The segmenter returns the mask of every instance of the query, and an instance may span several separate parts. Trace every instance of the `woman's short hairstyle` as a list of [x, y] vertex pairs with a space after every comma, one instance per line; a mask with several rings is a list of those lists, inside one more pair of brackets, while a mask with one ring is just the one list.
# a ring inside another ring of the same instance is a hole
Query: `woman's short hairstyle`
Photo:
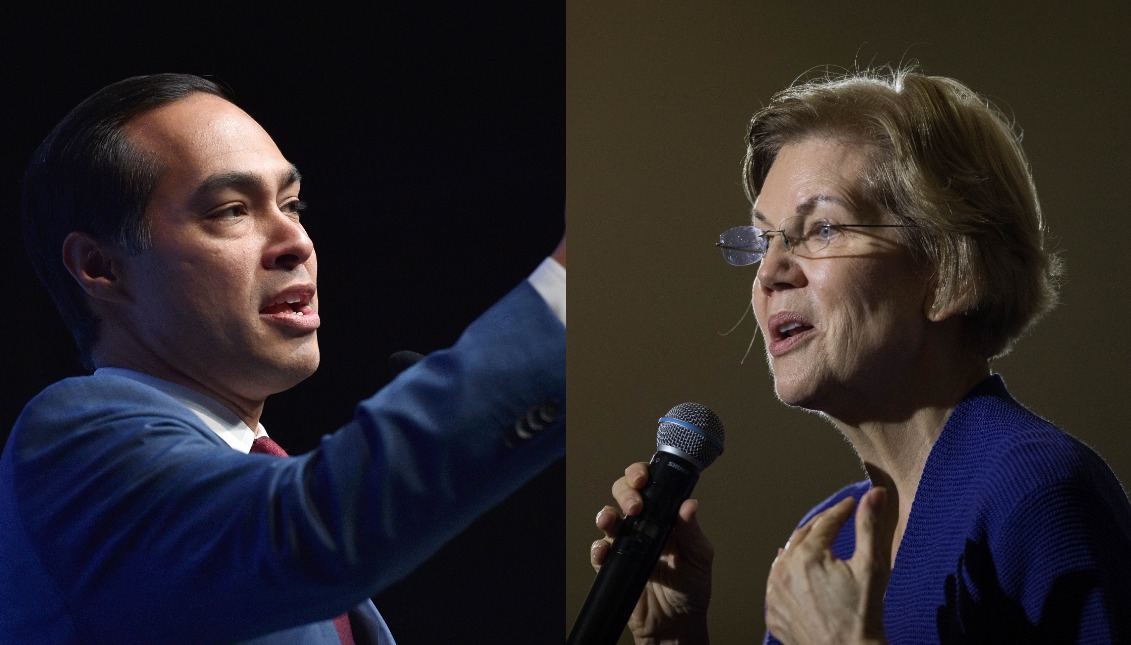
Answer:
[[954, 79], [921, 74], [912, 69], [882, 69], [806, 81], [778, 93], [750, 121], [743, 172], [748, 199], [756, 200], [775, 157], [784, 145], [813, 137], [827, 138], [861, 146], [869, 155], [864, 188], [866, 197], [898, 222], [916, 227], [899, 229], [912, 252], [930, 272], [935, 290], [934, 310], [952, 309], [962, 313], [982, 353], [989, 359], [1006, 354], [1021, 335], [1056, 303], [1060, 261], [1045, 249], [1045, 230], [1038, 198], [1017, 130], [992, 103]]
[[210, 80], [186, 74], [158, 74], [129, 78], [103, 88], [75, 107], [51, 132], [36, 151], [24, 175], [21, 211], [24, 242], [33, 265], [76, 341], [83, 365], [92, 369], [91, 352], [98, 336], [99, 322], [87, 304], [86, 296], [61, 262], [64, 238], [74, 230], [90, 234], [101, 241], [115, 243], [134, 254], [149, 246], [149, 227], [144, 215], [149, 198], [163, 169], [160, 163], [132, 146], [123, 132], [123, 126], [134, 117], [198, 92], [227, 97], [221, 88]]

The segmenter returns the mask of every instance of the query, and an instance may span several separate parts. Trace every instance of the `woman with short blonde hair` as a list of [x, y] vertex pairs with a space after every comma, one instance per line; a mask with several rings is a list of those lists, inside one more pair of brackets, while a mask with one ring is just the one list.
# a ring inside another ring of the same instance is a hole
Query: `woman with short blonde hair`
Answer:
[[[847, 438], [868, 477], [837, 492], [809, 512], [775, 558], [765, 590], [767, 642], [1131, 642], [1131, 506], [1119, 482], [1099, 455], [1013, 399], [989, 362], [1002, 354], [1055, 303], [1060, 264], [1046, 248], [1044, 221], [1019, 135], [1000, 110], [956, 80], [888, 69], [804, 82], [778, 94], [751, 120], [743, 169], [753, 222], [726, 230], [717, 242], [728, 264], [758, 267], [751, 296], [779, 400], [821, 414]], [[695, 520], [696, 502], [684, 502], [659, 572], [650, 582], [628, 625], [639, 643], [706, 643], [712, 548]], [[639, 513], [649, 475], [647, 464], [632, 464], [612, 488], [620, 509]], [[595, 568], [603, 562], [622, 519], [607, 505], [596, 521], [605, 535], [589, 551]]]

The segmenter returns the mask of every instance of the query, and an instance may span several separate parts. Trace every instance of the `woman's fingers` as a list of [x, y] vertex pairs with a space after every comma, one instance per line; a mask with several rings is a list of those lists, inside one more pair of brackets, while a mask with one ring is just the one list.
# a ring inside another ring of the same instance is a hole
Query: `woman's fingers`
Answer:
[[643, 500], [639, 492], [648, 483], [648, 473], [647, 464], [640, 462], [633, 464], [626, 468], [624, 477], [618, 479], [612, 486], [612, 494], [623, 513], [627, 515], [634, 515], [640, 512], [643, 506]]
[[619, 529], [621, 521], [620, 517], [616, 511], [612, 506], [604, 506], [597, 515], [595, 522], [598, 529], [601, 530], [606, 538], [610, 539], [614, 537]]
[[595, 570], [599, 570], [604, 561], [607, 556], [610, 546], [609, 542], [605, 540], [597, 540], [592, 543], [590, 550], [590, 560], [591, 564]]
[[785, 546], [786, 551], [804, 544], [817, 550], [829, 548], [846, 520], [851, 516], [856, 501], [850, 497], [842, 500], [835, 505], [815, 515], [804, 525], [795, 531]]

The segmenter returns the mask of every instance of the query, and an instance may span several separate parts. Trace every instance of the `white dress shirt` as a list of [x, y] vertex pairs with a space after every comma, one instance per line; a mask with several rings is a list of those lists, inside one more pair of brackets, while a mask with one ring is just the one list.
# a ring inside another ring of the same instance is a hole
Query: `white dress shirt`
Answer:
[[152, 387], [178, 400], [201, 419], [205, 424], [223, 440], [235, 449], [244, 453], [249, 453], [253, 442], [259, 436], [267, 436], [266, 431], [262, 424], [257, 424], [257, 428], [253, 430], [233, 412], [220, 402], [190, 388], [149, 375], [124, 368], [112, 367], [101, 367], [94, 371], [94, 376], [112, 375], [131, 379]]

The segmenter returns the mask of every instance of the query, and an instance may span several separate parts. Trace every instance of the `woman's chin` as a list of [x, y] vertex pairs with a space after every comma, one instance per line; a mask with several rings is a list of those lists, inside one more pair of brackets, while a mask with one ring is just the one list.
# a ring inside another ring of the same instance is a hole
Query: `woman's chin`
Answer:
[[818, 395], [817, 390], [812, 381], [805, 379], [796, 381], [775, 379], [775, 393], [781, 402], [789, 406], [813, 410], [817, 404]]

